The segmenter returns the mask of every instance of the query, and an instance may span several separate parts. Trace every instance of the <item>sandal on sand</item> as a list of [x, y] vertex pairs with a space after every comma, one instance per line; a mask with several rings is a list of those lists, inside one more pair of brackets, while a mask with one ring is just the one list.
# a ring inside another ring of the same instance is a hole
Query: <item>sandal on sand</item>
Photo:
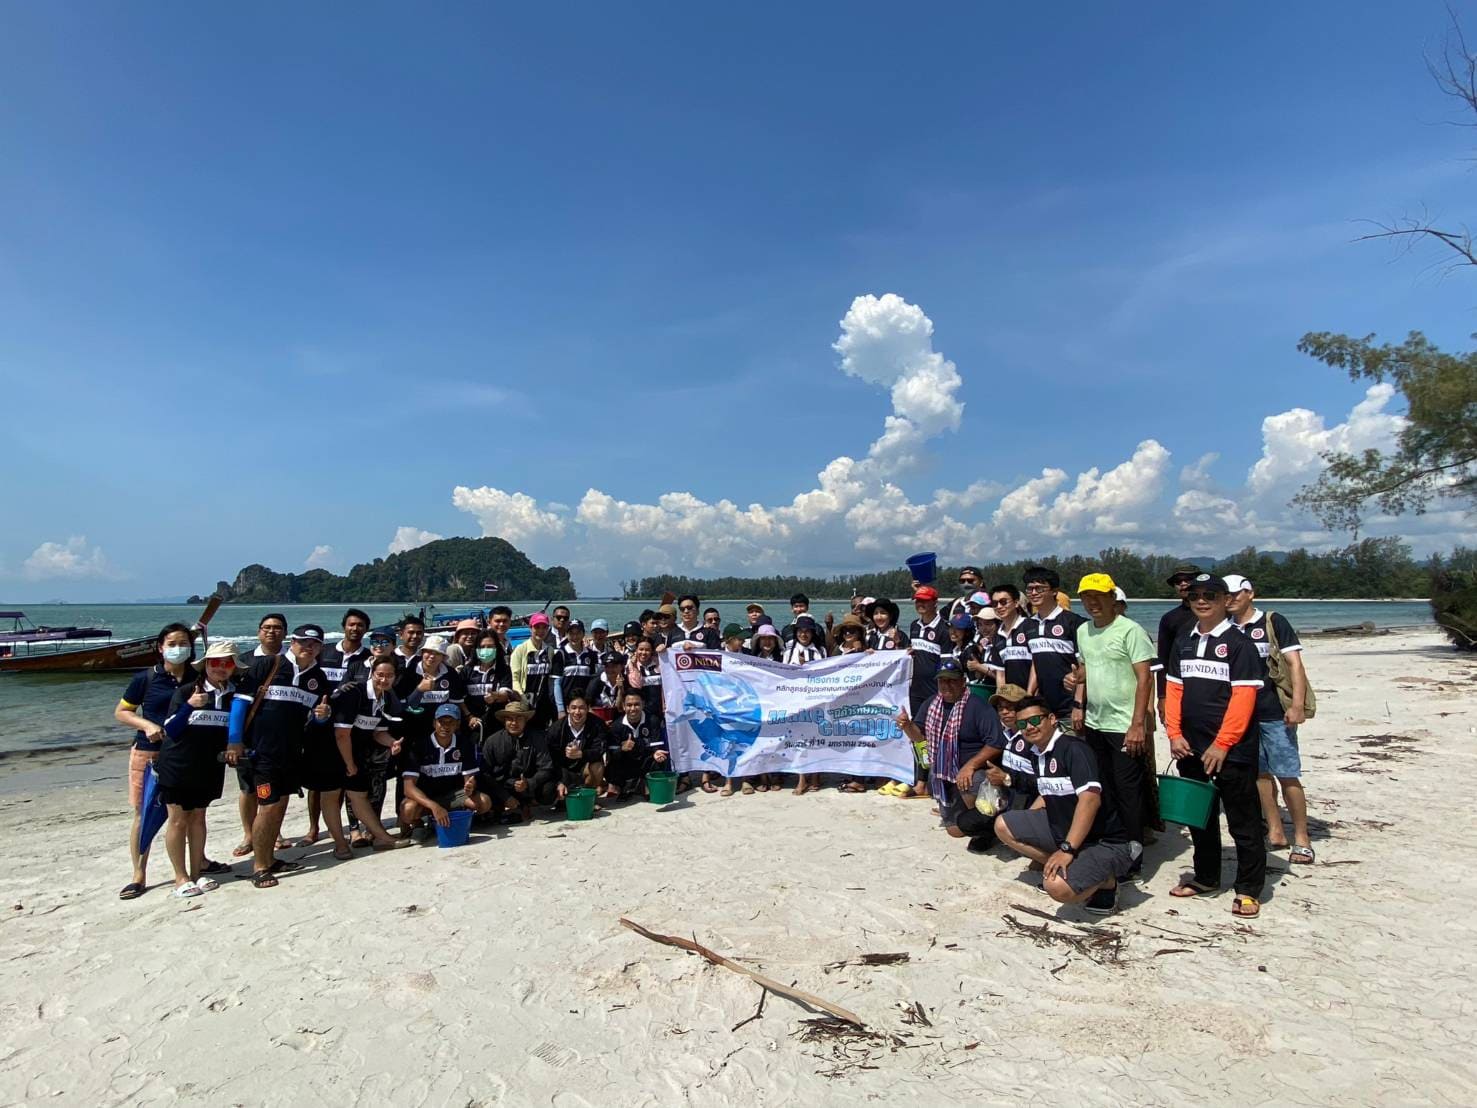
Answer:
[[745, 795], [753, 795], [756, 791], [755, 786], [747, 782], [744, 782], [741, 787], [741, 792]]
[[346, 846], [344, 847], [335, 847], [333, 854], [334, 858], [341, 861], [351, 860], [353, 856], [352, 850]]
[[206, 859], [201, 872], [210, 875], [222, 874], [231, 872], [231, 865], [214, 860]]
[[211, 877], [202, 875], [200, 878], [196, 879], [195, 884], [199, 891], [204, 892], [213, 891], [219, 888], [218, 883]]
[[145, 890], [145, 885], [137, 882], [130, 882], [123, 887], [120, 891], [119, 896], [120, 900], [129, 900], [138, 898]]
[[173, 891], [172, 896], [179, 898], [191, 898], [201, 896], [202, 892], [193, 881], [187, 881], [176, 886]]
[[1259, 901], [1254, 897], [1238, 893], [1233, 899], [1231, 911], [1233, 915], [1244, 918], [1254, 918], [1259, 915], [1260, 907]]
[[250, 840], [244, 840], [235, 847], [232, 851], [232, 856], [238, 858], [244, 857], [252, 853], [254, 848]]
[[1292, 864], [1311, 864], [1315, 862], [1316, 858], [1314, 850], [1311, 846], [1296, 846], [1291, 849], [1289, 856], [1289, 862]]
[[260, 870], [253, 873], [250, 879], [255, 888], [269, 888], [276, 887], [279, 883], [277, 879], [270, 870]]
[[290, 861], [283, 859], [275, 859], [271, 864], [268, 871], [274, 874], [290, 872], [303, 868], [301, 863]]
[[1204, 895], [1211, 895], [1219, 891], [1216, 886], [1207, 885], [1189, 877], [1184, 877], [1175, 887], [1170, 890], [1169, 895], [1176, 898], [1191, 898]]
[[897, 782], [893, 781], [889, 781], [877, 789], [878, 795], [893, 797], [900, 795], [900, 791], [903, 787]]
[[391, 839], [383, 842], [374, 842], [371, 840], [366, 844], [371, 847], [373, 851], [392, 851], [398, 849], [407, 844], [406, 840], [395, 840]]

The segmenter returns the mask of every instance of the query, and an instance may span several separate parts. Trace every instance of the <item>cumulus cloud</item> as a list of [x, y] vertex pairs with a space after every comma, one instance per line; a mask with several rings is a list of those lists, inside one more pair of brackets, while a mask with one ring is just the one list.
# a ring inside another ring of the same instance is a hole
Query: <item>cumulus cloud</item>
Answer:
[[117, 576], [109, 564], [102, 550], [89, 544], [84, 536], [72, 536], [63, 543], [43, 542], [26, 558], [21, 567], [21, 575], [29, 580], [108, 578]]
[[403, 525], [398, 527], [387, 549], [387, 554], [391, 555], [406, 552], [443, 538], [440, 534], [410, 526]]
[[857, 297], [841, 320], [834, 346], [842, 373], [888, 392], [890, 408], [862, 457], [839, 456], [822, 467], [813, 484], [786, 503], [770, 505], [671, 491], [646, 504], [621, 498], [619, 491], [588, 488], [575, 506], [491, 487], [455, 486], [451, 503], [476, 518], [483, 534], [506, 537], [541, 562], [566, 564], [584, 589], [603, 589], [622, 575], [667, 572], [765, 574], [779, 572], [829, 573], [868, 568], [915, 550], [934, 549], [947, 559], [973, 561], [1059, 552], [1089, 552], [1110, 544], [1160, 551], [1231, 550], [1252, 542], [1265, 546], [1335, 546], [1346, 538], [1326, 533], [1286, 503], [1294, 490], [1318, 475], [1322, 452], [1390, 445], [1404, 421], [1387, 410], [1395, 395], [1388, 385], [1373, 386], [1344, 420], [1329, 427], [1321, 414], [1299, 408], [1264, 419], [1262, 453], [1239, 488], [1217, 489], [1210, 472], [1219, 455], [1205, 454], [1176, 472], [1169, 450], [1155, 439], [1143, 439], [1126, 459], [1105, 461], [1075, 474], [1059, 467], [1047, 467], [1012, 487], [981, 478], [915, 501], [904, 488], [908, 473], [927, 456], [931, 444], [963, 426], [962, 379], [955, 365], [933, 348], [933, 324], [920, 308], [890, 293]]
[[305, 561], [304, 568], [308, 570], [319, 568], [328, 568], [335, 558], [334, 548], [330, 545], [320, 544], [315, 546]]

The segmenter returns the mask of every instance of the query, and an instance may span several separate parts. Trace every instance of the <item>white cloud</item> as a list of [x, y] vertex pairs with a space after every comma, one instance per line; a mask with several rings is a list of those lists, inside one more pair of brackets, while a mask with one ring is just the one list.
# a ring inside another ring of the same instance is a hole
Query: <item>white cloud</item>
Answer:
[[30, 580], [100, 578], [104, 579], [118, 576], [110, 566], [102, 550], [89, 544], [84, 536], [71, 536], [65, 543], [43, 542], [26, 558], [21, 567], [22, 576]]
[[864, 457], [837, 456], [822, 468], [812, 487], [777, 505], [704, 499], [684, 490], [664, 493], [650, 503], [628, 501], [609, 491], [589, 487], [575, 506], [486, 486], [453, 488], [452, 504], [476, 517], [482, 532], [512, 541], [542, 564], [566, 564], [584, 590], [604, 590], [619, 576], [673, 571], [705, 574], [829, 573], [874, 568], [916, 550], [933, 549], [950, 562], [1090, 551], [1112, 544], [1165, 552], [1230, 551], [1253, 542], [1264, 547], [1339, 546], [1347, 537], [1325, 533], [1306, 514], [1287, 507], [1292, 494], [1321, 470], [1320, 452], [1389, 445], [1403, 421], [1385, 410], [1394, 397], [1389, 385], [1372, 387], [1344, 421], [1328, 427], [1322, 415], [1302, 408], [1266, 417], [1262, 424], [1263, 452], [1240, 488], [1218, 490], [1209, 472], [1220, 456], [1209, 452], [1175, 472], [1169, 450], [1154, 438], [1140, 442], [1129, 457], [1074, 473], [1052, 466], [1012, 487], [969, 475], [961, 488], [937, 488], [928, 499], [913, 501], [901, 483], [934, 439], [963, 426], [962, 378], [954, 364], [932, 348], [933, 325], [920, 308], [893, 294], [856, 297], [842, 321], [834, 347], [843, 373], [889, 391], [892, 406]]
[[335, 553], [332, 545], [320, 544], [315, 546], [305, 561], [304, 568], [310, 570], [317, 568], [328, 568], [335, 561]]
[[403, 525], [398, 527], [387, 549], [387, 554], [391, 555], [406, 552], [443, 538], [440, 534], [410, 526]]

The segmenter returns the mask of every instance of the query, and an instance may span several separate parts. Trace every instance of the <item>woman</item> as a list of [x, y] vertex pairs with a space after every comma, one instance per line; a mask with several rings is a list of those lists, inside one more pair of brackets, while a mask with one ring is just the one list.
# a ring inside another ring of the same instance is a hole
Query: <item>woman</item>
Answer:
[[365, 842], [376, 850], [391, 850], [400, 845], [383, 826], [380, 813], [386, 791], [386, 777], [391, 757], [400, 753], [401, 743], [398, 735], [403, 722], [403, 705], [394, 690], [398, 672], [397, 660], [392, 657], [383, 656], [374, 658], [365, 681], [343, 685], [334, 700], [334, 726], [336, 743], [347, 770], [343, 783], [354, 817], [366, 833]]
[[602, 657], [601, 671], [590, 680], [585, 697], [592, 708], [611, 712], [610, 722], [623, 710], [624, 698], [627, 688], [625, 677], [626, 659], [620, 653], [609, 652]]
[[[129, 838], [132, 878], [119, 892], [120, 899], [130, 900], [142, 895], [146, 887], [147, 853], [138, 851], [145, 769], [157, 758], [165, 733], [163, 727], [176, 691], [194, 681], [198, 675], [192, 667], [194, 633], [185, 624], [175, 622], [163, 627], [156, 638], [156, 646], [163, 661], [133, 676], [114, 712], [115, 721], [135, 729], [128, 770], [130, 803], [134, 813]], [[208, 862], [205, 872], [218, 872], [226, 867]]]
[[223, 794], [226, 762], [235, 763], [235, 755], [225, 758], [231, 702], [235, 692], [236, 651], [233, 643], [225, 639], [211, 645], [198, 666], [199, 674], [194, 682], [177, 688], [171, 700], [170, 713], [163, 724], [164, 738], [154, 765], [161, 796], [169, 816], [164, 831], [166, 849], [175, 872], [175, 897], [196, 897], [219, 886], [205, 869], [206, 808]]
[[751, 656], [778, 662], [784, 662], [783, 640], [772, 624], [763, 623], [754, 631], [749, 652]]
[[[795, 626], [795, 641], [784, 651], [782, 660], [789, 665], [802, 666], [824, 658], [826, 653], [815, 641], [818, 626], [812, 617], [804, 614], [797, 619]], [[811, 791], [819, 791], [819, 774], [798, 773], [793, 795], [799, 796]]]
[[487, 630], [479, 634], [472, 649], [473, 659], [460, 670], [460, 674], [467, 687], [467, 706], [469, 717], [469, 726], [489, 734], [498, 728], [487, 725], [488, 717], [506, 705], [514, 696], [510, 662], [500, 638], [495, 631]]
[[866, 638], [867, 648], [871, 650], [907, 650], [911, 643], [907, 634], [898, 629], [899, 610], [897, 604], [890, 599], [884, 598], [872, 602], [866, 609], [866, 617], [873, 625]]

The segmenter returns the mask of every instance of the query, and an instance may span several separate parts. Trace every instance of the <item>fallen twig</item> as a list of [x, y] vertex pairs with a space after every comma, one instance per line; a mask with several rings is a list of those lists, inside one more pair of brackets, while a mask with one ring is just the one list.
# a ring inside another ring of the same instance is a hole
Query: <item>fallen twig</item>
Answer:
[[768, 994], [768, 989], [761, 988], [761, 995], [755, 1012], [749, 1017], [741, 1021], [730, 1030], [735, 1032], [747, 1024], [761, 1018]]
[[870, 953], [861, 955], [856, 958], [831, 963], [824, 966], [823, 971], [828, 973], [832, 971], [854, 965], [870, 966], [881, 965], [891, 965], [905, 963], [910, 960], [910, 955], [904, 951], [896, 953]]
[[714, 964], [749, 977], [768, 990], [807, 1006], [827, 1012], [837, 1019], [850, 1024], [859, 1029], [865, 1028], [865, 1024], [853, 1013], [831, 1004], [812, 994], [787, 986], [743, 966], [705, 947], [693, 940], [653, 932], [622, 916], [618, 923], [652, 941], [694, 953]]

